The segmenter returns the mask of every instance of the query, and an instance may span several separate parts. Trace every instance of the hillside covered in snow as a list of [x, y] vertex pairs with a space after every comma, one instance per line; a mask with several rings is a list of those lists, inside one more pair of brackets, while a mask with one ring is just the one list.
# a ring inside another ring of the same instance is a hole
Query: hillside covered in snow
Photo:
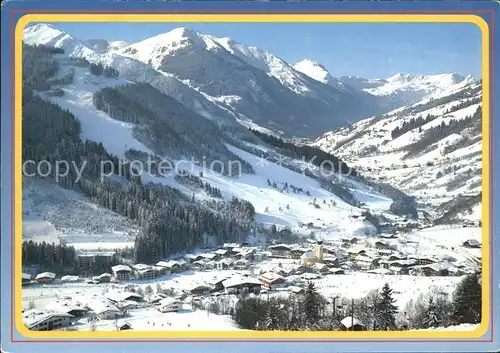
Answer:
[[314, 141], [313, 145], [331, 153], [341, 156], [368, 175], [379, 181], [389, 181], [409, 194], [418, 196], [423, 202], [438, 206], [437, 211], [439, 216], [444, 216], [441, 222], [463, 219], [479, 221], [481, 216], [482, 164], [482, 134], [481, 83], [470, 82], [439, 98], [425, 99], [415, 104], [403, 107], [386, 114], [361, 121], [349, 127], [326, 133]]

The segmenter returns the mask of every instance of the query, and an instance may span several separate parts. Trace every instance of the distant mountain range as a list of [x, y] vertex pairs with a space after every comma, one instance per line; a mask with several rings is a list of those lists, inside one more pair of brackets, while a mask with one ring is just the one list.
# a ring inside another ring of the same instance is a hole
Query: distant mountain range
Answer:
[[68, 56], [85, 58], [90, 61], [105, 63], [118, 69], [122, 77], [135, 82], [147, 82], [203, 116], [223, 124], [233, 125], [238, 123], [247, 127], [269, 129], [286, 137], [314, 137], [326, 131], [346, 126], [361, 119], [381, 114], [407, 104], [412, 104], [422, 99], [439, 96], [473, 81], [471, 77], [465, 78], [455, 74], [424, 76], [399, 74], [387, 79], [370, 80], [356, 77], [333, 78], [323, 66], [311, 60], [306, 60], [294, 65], [262, 49], [241, 44], [230, 38], [219, 38], [197, 32], [187, 28], [180, 28], [131, 44], [120, 41], [109, 41], [102, 39], [80, 40], [51, 25], [37, 24], [27, 28], [24, 33], [24, 41], [28, 44], [44, 44], [64, 49]]

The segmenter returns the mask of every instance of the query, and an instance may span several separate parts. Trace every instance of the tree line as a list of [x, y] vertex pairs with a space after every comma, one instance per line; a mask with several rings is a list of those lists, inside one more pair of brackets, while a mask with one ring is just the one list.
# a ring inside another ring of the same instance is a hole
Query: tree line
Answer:
[[286, 156], [297, 159], [304, 158], [306, 162], [311, 161], [315, 166], [320, 166], [326, 169], [330, 169], [331, 166], [335, 172], [344, 174], [357, 175], [357, 172], [348, 166], [347, 164], [337, 157], [315, 147], [306, 145], [298, 145], [284, 140], [280, 138], [257, 131], [258, 130], [248, 129], [250, 131], [265, 143], [277, 148]]
[[[436, 293], [423, 296], [410, 300], [404, 308], [400, 308], [396, 305], [393, 290], [387, 283], [379, 290], [372, 291], [367, 295], [359, 299], [338, 298], [328, 298], [318, 293], [313, 283], [309, 283], [303, 294], [299, 295], [264, 297], [241, 297], [233, 308], [223, 305], [219, 302], [212, 303], [208, 309], [217, 314], [231, 314], [236, 322], [244, 329], [255, 330], [296, 330], [300, 331], [309, 330], [325, 331], [332, 330], [350, 330], [352, 316], [361, 322], [365, 330], [378, 331], [387, 331], [417, 329], [426, 329], [464, 324], [477, 324], [481, 322], [481, 312], [482, 304], [480, 279], [478, 274], [472, 274], [463, 278], [457, 287], [451, 300]], [[344, 318], [348, 318], [346, 326], [340, 323]]]
[[454, 133], [461, 134], [463, 130], [474, 125], [477, 120], [482, 121], [482, 108], [480, 106], [472, 115], [462, 119], [451, 119], [447, 122], [443, 121], [438, 125], [426, 130], [422, 138], [416, 142], [406, 147], [408, 153], [402, 158], [406, 159], [424, 151], [433, 146], [440, 140]]

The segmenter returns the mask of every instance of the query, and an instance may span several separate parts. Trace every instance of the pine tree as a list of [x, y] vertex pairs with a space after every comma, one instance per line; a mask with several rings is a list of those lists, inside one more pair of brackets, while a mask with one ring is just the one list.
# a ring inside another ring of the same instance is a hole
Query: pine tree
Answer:
[[279, 330], [280, 326], [279, 311], [279, 307], [277, 301], [273, 297], [267, 304], [264, 321], [266, 330]]
[[382, 289], [379, 300], [375, 306], [376, 310], [375, 316], [376, 326], [379, 330], [395, 330], [396, 328], [395, 317], [398, 311], [396, 304], [394, 306], [395, 300], [392, 296], [393, 291], [387, 282]]
[[469, 323], [475, 324], [476, 323], [480, 323], [481, 319], [482, 301], [482, 290], [481, 285], [479, 282], [479, 275], [477, 273], [466, 276], [458, 285], [453, 298], [453, 312], [452, 319], [456, 324]]
[[440, 326], [441, 322], [437, 314], [436, 306], [432, 297], [430, 297], [428, 303], [425, 313], [424, 326], [425, 328], [429, 328], [436, 327]]
[[308, 329], [311, 329], [317, 326], [318, 322], [320, 318], [320, 297], [315, 287], [313, 282], [309, 282], [308, 286], [305, 292], [302, 305], [305, 318], [305, 323]]

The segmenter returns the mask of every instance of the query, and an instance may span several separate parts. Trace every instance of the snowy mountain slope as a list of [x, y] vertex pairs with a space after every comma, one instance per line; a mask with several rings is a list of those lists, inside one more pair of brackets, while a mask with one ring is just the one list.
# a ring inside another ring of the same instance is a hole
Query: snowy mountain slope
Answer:
[[317, 147], [340, 156], [362, 171], [364, 175], [373, 176], [378, 180], [390, 182], [409, 193], [420, 197], [426, 202], [441, 204], [451, 198], [476, 195], [481, 191], [482, 170], [481, 123], [481, 84], [471, 83], [461, 89], [447, 96], [432, 100], [425, 99], [414, 105], [401, 108], [387, 114], [361, 121], [353, 126], [324, 134], [313, 143]]

